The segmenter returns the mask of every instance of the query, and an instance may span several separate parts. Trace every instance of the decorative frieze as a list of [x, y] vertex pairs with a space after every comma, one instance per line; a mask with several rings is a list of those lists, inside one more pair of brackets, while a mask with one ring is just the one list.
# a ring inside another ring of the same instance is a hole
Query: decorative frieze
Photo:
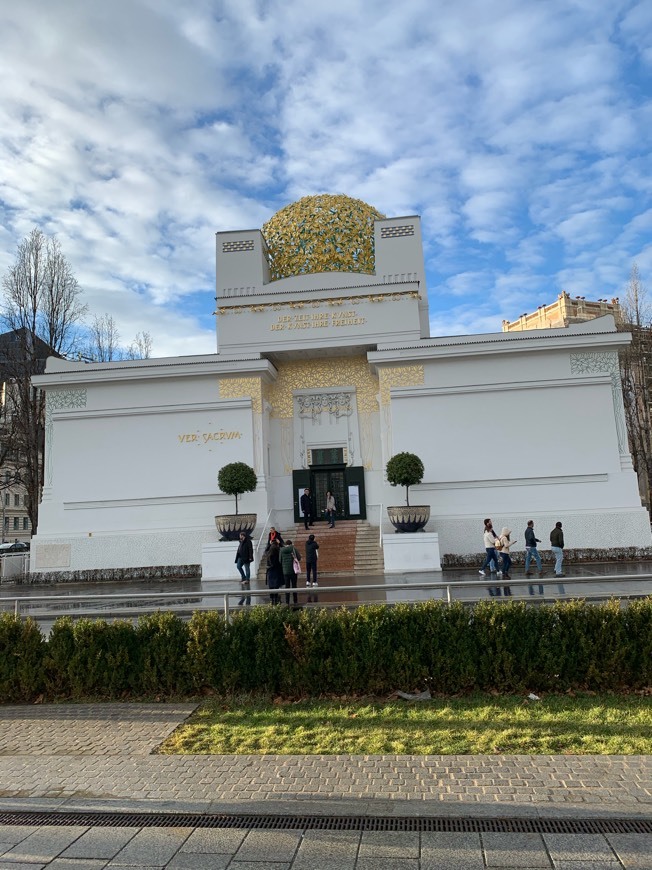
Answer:
[[620, 454], [629, 454], [629, 449], [624, 411], [621, 377], [618, 354], [614, 352], [588, 352], [584, 353], [570, 353], [571, 372], [575, 375], [585, 375], [610, 374], [611, 380], [614, 414], [619, 450]]
[[300, 395], [296, 397], [300, 417], [310, 417], [314, 420], [324, 412], [328, 412], [332, 416], [339, 418], [343, 416], [348, 416], [353, 412], [352, 403], [352, 394], [349, 392], [331, 392], [306, 395]]
[[389, 226], [381, 227], [381, 239], [386, 239], [410, 236], [414, 236], [414, 224], [409, 225]]
[[79, 389], [48, 390], [46, 394], [45, 439], [45, 453], [46, 461], [45, 482], [47, 487], [52, 485], [53, 468], [52, 463], [54, 436], [53, 412], [57, 410], [68, 410], [85, 408], [87, 403], [87, 388], [77, 388]]
[[228, 253], [254, 251], [254, 240], [241, 240], [237, 241], [223, 242], [222, 247], [222, 253]]

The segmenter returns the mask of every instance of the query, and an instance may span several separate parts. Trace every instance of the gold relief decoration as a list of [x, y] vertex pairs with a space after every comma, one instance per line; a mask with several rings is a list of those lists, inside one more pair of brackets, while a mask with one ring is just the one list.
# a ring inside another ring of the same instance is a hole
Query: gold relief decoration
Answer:
[[374, 221], [386, 217], [373, 207], [360, 200], [343, 195], [320, 194], [306, 197], [281, 209], [263, 225], [262, 232], [267, 248], [272, 281], [302, 274], [336, 271], [373, 274], [375, 267], [374, 240]]
[[262, 414], [262, 406], [263, 394], [261, 378], [257, 377], [252, 377], [248, 378], [219, 378], [219, 392], [220, 398], [226, 399], [245, 398], [252, 398], [253, 411], [258, 414]]
[[245, 311], [252, 313], [258, 313], [268, 310], [276, 311], [286, 309], [318, 308], [323, 305], [330, 306], [340, 306], [344, 305], [353, 306], [361, 302], [379, 303], [389, 301], [399, 301], [407, 299], [420, 299], [420, 294], [416, 290], [345, 296], [334, 298], [312, 299], [293, 301], [262, 303], [254, 305], [246, 304], [218, 308], [216, 313], [220, 315], [231, 314], [239, 314]]
[[359, 429], [362, 464], [366, 470], [371, 470], [374, 466], [374, 458], [376, 443], [374, 436], [374, 415], [367, 413], [359, 413]]
[[424, 369], [423, 365], [408, 365], [404, 366], [379, 368], [380, 392], [381, 405], [389, 405], [391, 397], [390, 392], [392, 387], [405, 386], [418, 386], [424, 384]]
[[377, 398], [379, 387], [377, 378], [371, 371], [366, 357], [343, 357], [319, 360], [293, 360], [277, 365], [278, 375], [275, 382], [265, 386], [265, 398], [271, 406], [271, 416], [275, 418], [292, 418], [294, 414], [294, 390], [325, 389], [335, 387], [355, 387], [358, 413], [371, 413], [378, 412], [378, 403]]

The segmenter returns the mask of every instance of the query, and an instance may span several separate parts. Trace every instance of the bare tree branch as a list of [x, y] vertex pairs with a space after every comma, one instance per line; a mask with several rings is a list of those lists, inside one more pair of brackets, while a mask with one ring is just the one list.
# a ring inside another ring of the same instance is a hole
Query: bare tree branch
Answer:
[[2, 279], [3, 297], [0, 307], [0, 318], [8, 332], [3, 338], [0, 359], [5, 387], [4, 424], [2, 430], [2, 453], [11, 460], [25, 487], [28, 512], [34, 534], [38, 526], [38, 507], [42, 488], [45, 414], [45, 394], [32, 386], [31, 377], [42, 372], [48, 355], [65, 356], [75, 351], [80, 339], [79, 325], [86, 314], [86, 307], [81, 301], [81, 290], [57, 239], [46, 235], [36, 228], [19, 244], [14, 264]]

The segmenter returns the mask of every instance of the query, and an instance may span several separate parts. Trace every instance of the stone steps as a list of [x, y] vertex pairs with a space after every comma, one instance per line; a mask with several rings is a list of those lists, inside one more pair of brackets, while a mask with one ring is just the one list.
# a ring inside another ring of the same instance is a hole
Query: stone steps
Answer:
[[[301, 523], [282, 533], [285, 540], [291, 539], [302, 556], [302, 565], [305, 565], [305, 544], [310, 534], [314, 534], [319, 546], [319, 555], [318, 570], [319, 574], [371, 574], [382, 573], [384, 569], [382, 550], [379, 546], [379, 531], [366, 521], [350, 520], [339, 520], [332, 530], [326, 523], [318, 523], [306, 530]], [[257, 576], [264, 581], [266, 571], [265, 558], [262, 557]]]

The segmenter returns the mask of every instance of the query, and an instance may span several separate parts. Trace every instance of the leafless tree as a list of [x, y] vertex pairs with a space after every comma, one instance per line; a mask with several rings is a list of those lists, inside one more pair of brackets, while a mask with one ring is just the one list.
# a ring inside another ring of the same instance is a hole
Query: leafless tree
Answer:
[[151, 358], [152, 340], [148, 332], [137, 333], [133, 342], [126, 348], [120, 345], [120, 335], [114, 318], [110, 314], [105, 314], [100, 317], [94, 315], [89, 331], [89, 339], [82, 353], [79, 354], [80, 358], [90, 362], [105, 362]]
[[126, 355], [126, 359], [147, 359], [151, 358], [152, 348], [153, 345], [150, 333], [146, 332], [136, 333], [135, 341], [127, 348]]
[[100, 317], [94, 314], [90, 328], [90, 342], [84, 354], [89, 360], [100, 362], [107, 362], [122, 359], [122, 351], [119, 344], [120, 335], [114, 317], [106, 313]]
[[5, 386], [5, 406], [1, 440], [5, 456], [9, 458], [25, 489], [28, 513], [34, 534], [38, 526], [38, 510], [43, 478], [43, 460], [45, 413], [44, 393], [32, 386], [31, 376], [43, 372], [47, 355], [67, 356], [74, 353], [79, 341], [79, 326], [87, 311], [81, 300], [81, 289], [57, 239], [35, 228], [18, 246], [15, 262], [2, 279], [3, 297], [0, 307], [0, 317], [9, 333], [3, 346], [0, 362]]
[[641, 495], [649, 510], [652, 481], [652, 432], [651, 417], [652, 385], [650, 381], [652, 373], [652, 309], [648, 300], [646, 289], [641, 281], [638, 266], [633, 264], [624, 301], [621, 305], [624, 323], [622, 328], [632, 333], [632, 343], [620, 355], [620, 363], [627, 428], [634, 465], [638, 475]]

